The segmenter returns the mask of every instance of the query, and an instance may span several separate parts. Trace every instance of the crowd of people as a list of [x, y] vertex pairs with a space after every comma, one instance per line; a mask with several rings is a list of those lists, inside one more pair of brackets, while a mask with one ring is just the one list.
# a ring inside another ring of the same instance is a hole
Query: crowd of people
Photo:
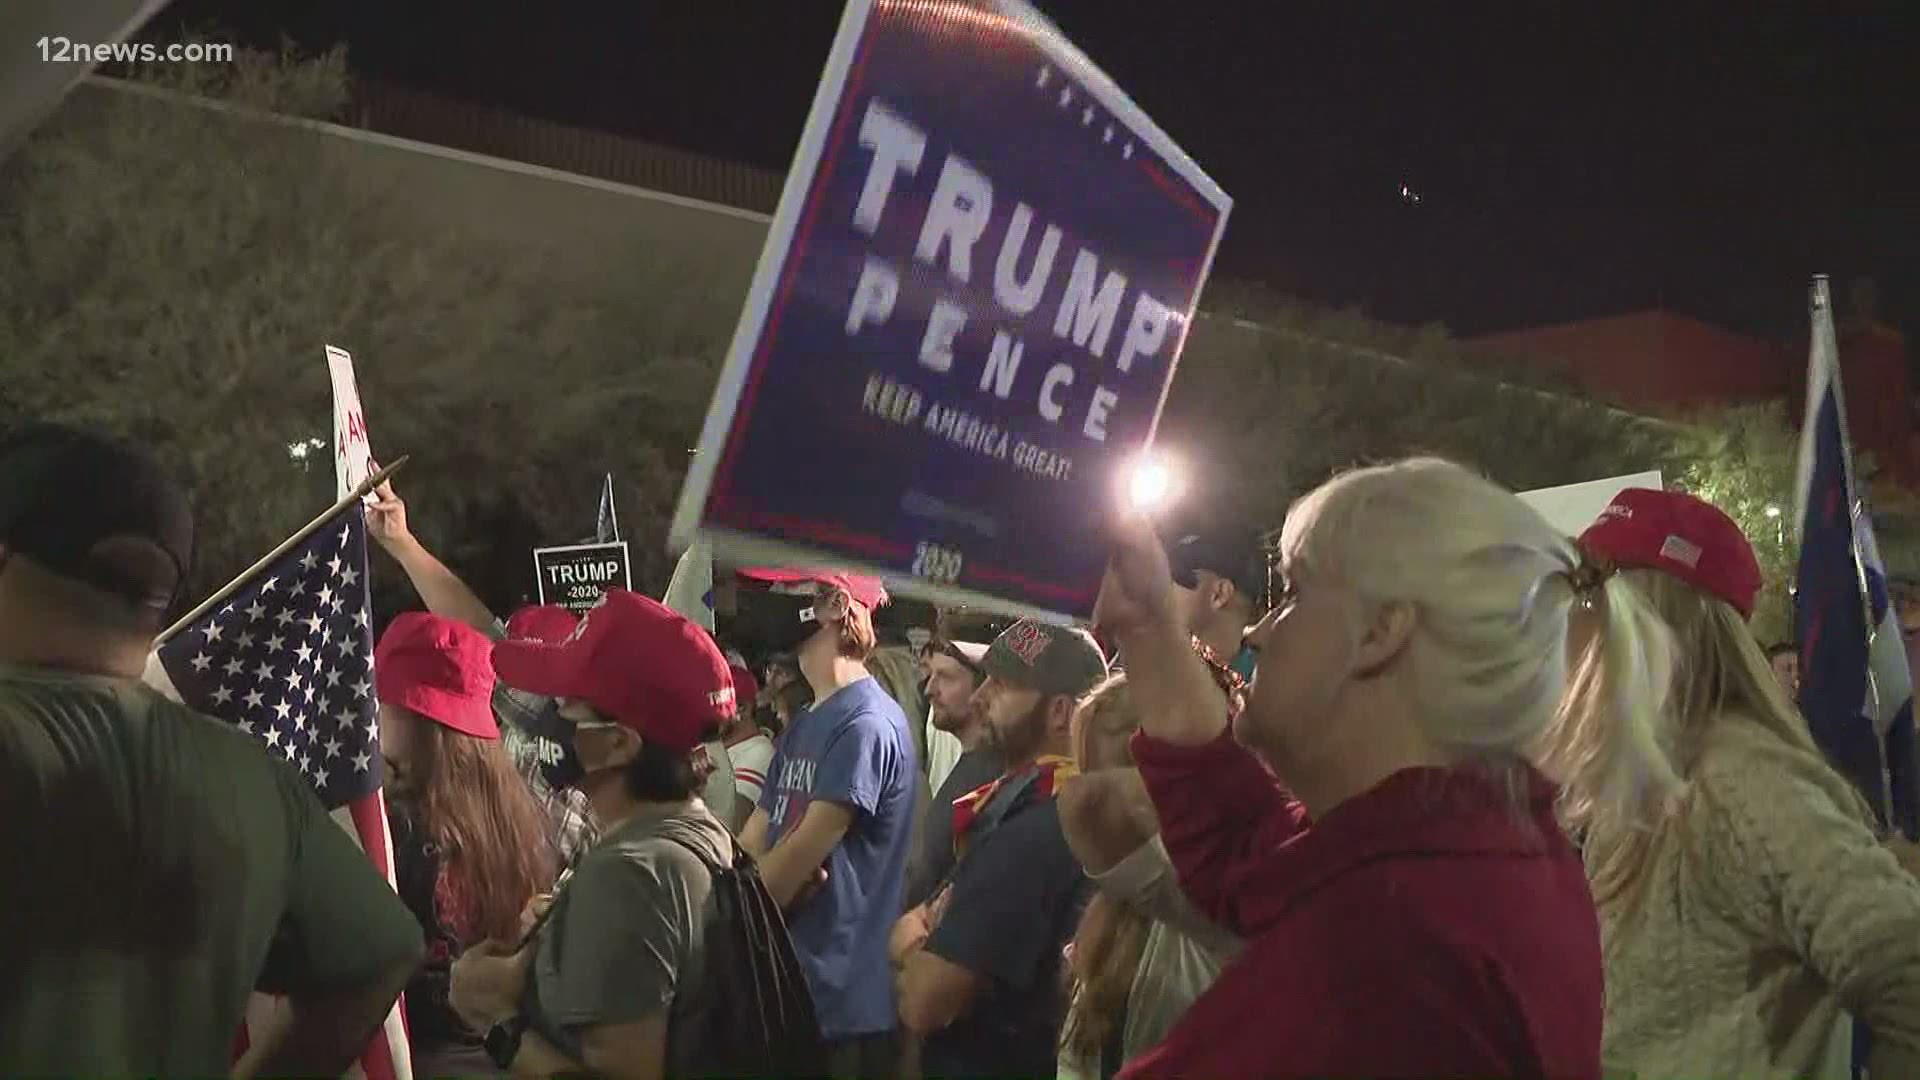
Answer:
[[[380, 632], [373, 674], [398, 896], [327, 815], [304, 780], [244, 734], [160, 696], [139, 678], [191, 557], [192, 521], [179, 485], [144, 451], [83, 432], [39, 425], [0, 444], [0, 795], [16, 824], [0, 852], [17, 925], [0, 952], [0, 1070], [29, 1075], [338, 1075], [403, 992], [416, 1076], [1239, 1077], [1843, 1077], [1859, 1053], [1875, 1078], [1920, 1076], [1920, 888], [1913, 848], [1879, 834], [1864, 798], [1825, 762], [1793, 700], [1794, 677], [1749, 632], [1762, 580], [1751, 546], [1730, 518], [1691, 495], [1628, 489], [1578, 538], [1562, 535], [1512, 493], [1453, 463], [1422, 458], [1342, 473], [1300, 499], [1276, 534], [1222, 519], [1177, 536], [1141, 517], [1118, 519], [1099, 609], [1082, 628], [946, 611], [922, 647], [882, 646], [874, 617], [891, 599], [880, 580], [834, 569], [740, 569], [743, 649], [647, 597], [615, 589], [587, 615], [530, 607], [502, 620], [410, 530], [404, 501], [388, 486], [367, 509], [368, 531], [422, 600]], [[280, 1021], [235, 1059], [234, 1036], [252, 993], [278, 995]]]

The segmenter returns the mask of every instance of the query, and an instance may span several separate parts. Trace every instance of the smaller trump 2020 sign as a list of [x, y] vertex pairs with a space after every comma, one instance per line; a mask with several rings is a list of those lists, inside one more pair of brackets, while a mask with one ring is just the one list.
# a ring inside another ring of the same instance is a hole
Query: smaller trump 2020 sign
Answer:
[[1116, 507], [1119, 472], [1149, 442], [1231, 203], [1224, 193], [1099, 70], [1029, 5], [1013, 0], [849, 0], [675, 514], [672, 543], [683, 547], [704, 532], [727, 561], [838, 565], [878, 572], [903, 593], [1060, 619], [1090, 613], [1108, 552], [1103, 529]]
[[534, 549], [539, 603], [562, 606], [578, 614], [593, 608], [608, 589], [631, 589], [630, 562], [627, 544], [622, 542]]

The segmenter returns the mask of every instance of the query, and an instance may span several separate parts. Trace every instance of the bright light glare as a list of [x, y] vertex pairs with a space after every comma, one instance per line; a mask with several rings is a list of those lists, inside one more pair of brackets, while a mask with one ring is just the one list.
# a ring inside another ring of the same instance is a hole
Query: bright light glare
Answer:
[[1164, 510], [1177, 499], [1179, 492], [1178, 476], [1171, 462], [1156, 456], [1144, 456], [1131, 464], [1127, 480], [1127, 496], [1130, 507], [1136, 512], [1150, 514]]
[[1782, 512], [1781, 507], [1769, 505], [1765, 510], [1765, 516], [1769, 518], [1777, 518], [1781, 516]]

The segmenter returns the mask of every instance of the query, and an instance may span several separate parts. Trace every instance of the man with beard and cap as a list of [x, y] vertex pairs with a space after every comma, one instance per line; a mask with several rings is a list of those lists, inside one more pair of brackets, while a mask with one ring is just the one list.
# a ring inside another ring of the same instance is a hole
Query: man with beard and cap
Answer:
[[953, 803], [999, 776], [1004, 770], [1004, 761], [996, 745], [984, 698], [975, 698], [984, 676], [983, 664], [990, 647], [973, 641], [937, 640], [927, 660], [930, 726], [957, 739], [963, 748], [959, 758], [941, 779], [920, 826], [915, 855], [910, 866], [905, 902], [909, 910], [926, 902], [953, 867]]
[[903, 916], [892, 937], [902, 1024], [921, 1041], [920, 1065], [927, 1076], [1050, 1076], [1054, 1069], [1062, 1006], [1059, 973], [1062, 951], [1077, 921], [1086, 881], [1063, 836], [1054, 796], [1075, 773], [1071, 757], [1071, 721], [1081, 700], [1108, 676], [1108, 663], [1099, 646], [1087, 631], [1022, 621], [998, 636], [982, 661], [986, 679], [977, 693], [1007, 765], [1003, 775], [953, 803], [956, 866], [933, 900]]
[[887, 932], [900, 908], [919, 776], [914, 744], [902, 710], [870, 674], [866, 664], [877, 644], [871, 613], [888, 599], [879, 579], [832, 570], [743, 570], [740, 577], [769, 589], [740, 603], [764, 613], [761, 636], [769, 649], [794, 652], [815, 702], [795, 715], [776, 748], [766, 789], [741, 835], [742, 845], [759, 856], [768, 887], [789, 911], [789, 927], [807, 971], [835, 1077], [890, 1077], [898, 1065], [897, 1016], [887, 953]]
[[307, 779], [243, 732], [171, 701], [141, 681], [154, 640], [183, 589], [194, 525], [185, 492], [149, 453], [65, 426], [37, 425], [0, 440], [0, 818], [10, 825], [0, 843], [0, 877], [8, 926], [0, 954], [0, 1059], [10, 1075], [225, 1075], [235, 1068], [232, 1043], [252, 991], [285, 995], [291, 1027], [254, 1045], [238, 1073], [339, 1076], [364, 1049], [422, 957], [422, 932], [395, 893], [321, 803]]

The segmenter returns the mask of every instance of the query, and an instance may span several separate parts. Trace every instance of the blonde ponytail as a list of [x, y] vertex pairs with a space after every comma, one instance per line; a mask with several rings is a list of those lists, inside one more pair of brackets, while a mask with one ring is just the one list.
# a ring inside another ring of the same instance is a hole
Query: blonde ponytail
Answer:
[[1611, 573], [1588, 589], [1570, 589], [1569, 649], [1578, 648], [1571, 679], [1554, 718], [1533, 756], [1540, 767], [1562, 785], [1562, 814], [1567, 825], [1578, 835], [1601, 824], [1643, 819], [1649, 807], [1668, 804], [1684, 787], [1662, 724], [1674, 676], [1674, 637], [1651, 603], [1630, 580]]
[[[1658, 702], [1636, 710], [1628, 728], [1592, 703], [1605, 695], [1584, 695], [1578, 678], [1563, 722], [1556, 725], [1555, 766], [1571, 769], [1565, 792], [1568, 822], [1586, 833], [1589, 875], [1596, 901], [1605, 906], [1637, 897], [1655, 840], [1698, 798], [1711, 798], [1711, 791], [1689, 791], [1711, 734], [1719, 724], [1754, 724], [1812, 768], [1829, 774], [1844, 810], [1870, 827], [1874, 816], [1863, 797], [1827, 765], [1799, 711], [1781, 689], [1742, 615], [1726, 602], [1657, 569], [1622, 570], [1608, 594], [1609, 623], [1626, 616], [1611, 589], [1618, 588], [1674, 643]], [[1581, 771], [1586, 749], [1601, 743], [1617, 728], [1624, 738], [1649, 740], [1664, 750], [1675, 774], [1672, 781], [1616, 790], [1614, 799], [1605, 796], [1598, 771]], [[1612, 656], [1595, 655], [1591, 662], [1611, 666]], [[1650, 666], [1646, 675], [1661, 674]]]

